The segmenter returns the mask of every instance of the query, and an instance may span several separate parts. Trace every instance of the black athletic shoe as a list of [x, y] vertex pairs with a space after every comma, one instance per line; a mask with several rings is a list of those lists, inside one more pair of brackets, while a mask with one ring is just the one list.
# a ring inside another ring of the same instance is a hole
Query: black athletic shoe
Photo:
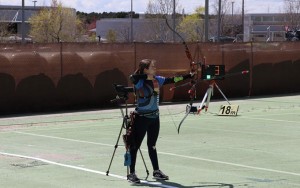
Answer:
[[127, 175], [127, 180], [132, 183], [140, 183], [140, 180], [135, 173], [129, 173], [131, 174]]
[[169, 180], [169, 177], [163, 173], [163, 172], [159, 170], [155, 170], [153, 173], [153, 177], [154, 179], [163, 180]]

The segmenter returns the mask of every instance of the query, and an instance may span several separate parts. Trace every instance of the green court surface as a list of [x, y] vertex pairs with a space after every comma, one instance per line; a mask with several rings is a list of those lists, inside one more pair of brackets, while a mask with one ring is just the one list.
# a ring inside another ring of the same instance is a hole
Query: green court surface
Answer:
[[119, 109], [52, 114], [0, 118], [0, 187], [7, 188], [41, 187], [46, 188], [55, 187], [68, 188], [81, 187], [88, 188], [111, 187], [115, 188], [124, 187], [163, 187], [167, 188], [188, 187], [257, 188], [289, 188], [300, 187], [300, 95], [292, 95], [255, 98], [231, 99], [230, 102], [239, 106], [238, 116], [217, 116], [221, 105], [226, 104], [223, 100], [212, 100], [208, 112], [202, 111], [200, 115], [189, 115], [181, 127], [180, 134], [178, 134], [176, 128], [184, 115], [186, 104], [161, 105], [160, 109], [161, 113], [161, 128], [157, 146], [161, 170], [170, 177], [170, 181], [155, 181], [152, 177], [152, 168], [146, 148], [146, 138], [144, 141], [141, 150], [150, 173], [146, 180], [146, 169], [139, 154], [137, 161], [137, 174], [143, 180], [141, 184], [132, 184], [126, 181], [127, 170], [124, 164], [124, 157], [125, 149], [121, 137], [108, 176], [106, 174], [120, 130], [124, 131], [122, 127], [122, 117]]

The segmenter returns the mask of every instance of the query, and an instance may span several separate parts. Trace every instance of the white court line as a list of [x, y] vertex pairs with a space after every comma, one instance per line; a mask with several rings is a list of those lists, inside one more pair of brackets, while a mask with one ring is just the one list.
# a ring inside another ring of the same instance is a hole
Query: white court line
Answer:
[[[80, 167], [64, 164], [48, 160], [45, 159], [28, 156], [16, 154], [8, 153], [4, 152], [0, 152], [0, 155], [8, 156], [13, 157], [23, 158], [28, 159], [40, 161], [45, 163], [55, 165], [64, 167], [74, 169], [83, 171], [92, 173], [99, 174], [105, 176], [106, 176], [106, 173], [104, 172], [94, 170]], [[141, 183], [158, 187], [169, 188], [177, 188], [177, 187], [166, 185], [163, 184], [159, 182], [150, 182], [145, 180], [141, 180]], [[109, 176], [114, 177], [120, 179], [127, 180], [127, 177], [122, 176], [109, 173]]]
[[290, 115], [299, 115], [299, 113], [280, 113], [272, 114], [264, 112], [265, 113], [260, 112], [261, 113], [257, 114], [258, 112], [241, 112], [242, 115], [240, 116], [249, 115], [251, 116], [249, 117], [254, 117], [269, 116], [275, 116]]
[[85, 141], [80, 140], [72, 139], [65, 138], [52, 136], [44, 135], [37, 134], [31, 133], [27, 133], [23, 132], [15, 131], [15, 133], [21, 134], [34, 136], [47, 138], [56, 139], [68, 141], [83, 143], [98, 145], [106, 146], [110, 146], [110, 147], [114, 145], [99, 143], [95, 142]]
[[241, 118], [246, 119], [253, 119], [257, 120], [270, 121], [280, 122], [291, 123], [295, 123], [300, 124], [300, 121], [296, 121], [282, 120], [275, 119], [263, 118], [248, 117], [250, 116], [246, 117], [247, 116], [241, 116]]
[[[222, 164], [227, 165], [234, 166], [251, 169], [265, 171], [276, 173], [291, 175], [296, 176], [300, 176], [300, 173], [289, 172], [285, 171], [271, 169], [258, 167], [251, 166], [240, 164], [227, 162], [214, 160], [196, 157], [189, 156], [185, 155], [181, 155], [172, 153], [162, 152], [157, 152], [164, 155], [174, 156], [189, 159], [191, 159], [203, 161], [214, 163]], [[16, 132], [16, 133], [42, 137], [57, 139], [71, 141], [85, 143], [90, 144], [94, 144], [106, 146], [114, 146], [112, 145], [99, 143], [86, 141], [71, 139], [64, 138], [58, 137], [49, 136], [36, 134], [30, 133]], [[145, 151], [144, 149], [141, 150]]]
[[167, 155], [179, 157], [198, 160], [209, 162], [215, 163], [228, 165], [251, 169], [265, 171], [277, 173], [285, 174], [289, 175], [300, 176], [300, 173], [296, 173], [284, 171], [276, 170], [265, 168], [251, 166], [245, 165], [234, 163], [220, 161], [208, 159], [196, 157], [188, 156], [184, 155], [180, 155], [171, 153], [163, 152], [158, 152], [158, 153]]
[[[186, 128], [200, 130], [217, 131], [221, 132], [236, 133], [245, 134], [250, 135], [248, 134], [257, 135], [265, 135], [281, 137], [287, 138], [286, 137], [295, 139], [299, 139], [299, 136], [298, 135], [294, 137], [289, 136], [282, 134], [275, 134], [263, 132], [258, 132], [244, 131], [240, 131], [225, 129], [210, 128], [206, 127], [202, 127], [198, 126], [197, 127], [193, 126], [195, 127], [184, 127]], [[291, 139], [287, 140], [284, 141], [290, 141]]]

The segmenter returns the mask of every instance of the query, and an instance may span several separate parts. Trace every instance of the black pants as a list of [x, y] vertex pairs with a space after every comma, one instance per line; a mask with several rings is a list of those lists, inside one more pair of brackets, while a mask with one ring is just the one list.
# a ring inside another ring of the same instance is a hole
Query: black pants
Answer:
[[138, 149], [139, 149], [144, 138], [147, 132], [147, 143], [149, 156], [153, 167], [153, 170], [159, 170], [158, 160], [156, 148], [156, 142], [159, 134], [160, 124], [159, 117], [155, 118], [149, 118], [141, 116], [137, 116], [135, 119], [133, 127], [133, 142], [130, 148], [131, 160], [130, 173], [134, 173], [135, 171], [135, 167]]

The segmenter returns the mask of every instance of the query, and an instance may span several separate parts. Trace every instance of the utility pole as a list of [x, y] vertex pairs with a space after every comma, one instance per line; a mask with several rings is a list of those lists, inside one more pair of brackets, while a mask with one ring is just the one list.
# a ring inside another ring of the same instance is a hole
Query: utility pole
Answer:
[[131, 34], [130, 32], [131, 37], [130, 41], [131, 39], [131, 42], [135, 41], [133, 39], [133, 0], [131, 0], [131, 11], [130, 15], [131, 19], [131, 32], [130, 30]]
[[36, 6], [36, 4], [37, 0], [35, 0], [31, 2], [35, 3], [34, 4], [34, 9]]
[[24, 11], [25, 5], [24, 0], [22, 0], [22, 19], [21, 30], [22, 40], [22, 44], [25, 44], [25, 9]]
[[208, 34], [209, 20], [209, 0], [205, 0], [205, 41], [206, 43], [209, 39], [208, 38]]
[[234, 6], [234, 1], [230, 2], [232, 3], [232, 20], [233, 18]]
[[234, 31], [234, 23], [235, 25], [234, 19], [234, 15], [233, 17], [234, 13], [234, 1], [232, 0], [231, 4], [232, 2], [232, 12], [231, 25], [232, 30], [231, 33], [233, 37], [234, 35], [235, 32]]
[[220, 42], [221, 27], [221, 0], [219, 0], [219, 4], [218, 17], [218, 33], [217, 36], [218, 34], [217, 38], [218, 36], [217, 41]]
[[[176, 2], [175, 1], [177, 0], [173, 0], [173, 15], [172, 13], [173, 17], [172, 15], [173, 21], [173, 28], [175, 32], [176, 23], [175, 24], [176, 19], [175, 21], [176, 17], [176, 12], [175, 8], [177, 8], [175, 6]], [[173, 34], [173, 42], [175, 42], [175, 33], [174, 31]]]
[[243, 36], [242, 34], [243, 38], [243, 42], [244, 40], [244, 0], [242, 0], [242, 32]]

